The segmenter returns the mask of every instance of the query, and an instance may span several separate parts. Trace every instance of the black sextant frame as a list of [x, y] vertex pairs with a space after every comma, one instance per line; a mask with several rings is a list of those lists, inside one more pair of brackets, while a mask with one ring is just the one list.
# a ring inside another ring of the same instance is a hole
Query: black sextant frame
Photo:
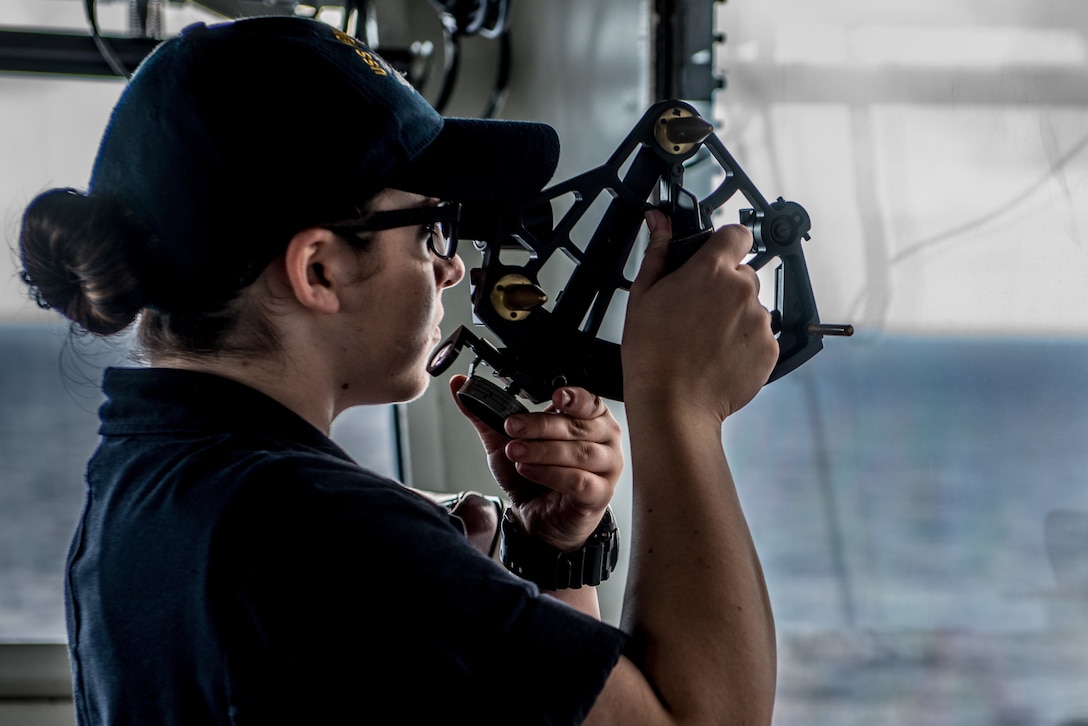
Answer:
[[[712, 233], [711, 214], [739, 192], [750, 206], [739, 214], [754, 236], [754, 247], [748, 264], [757, 269], [777, 258], [775, 308], [771, 315], [781, 353], [769, 380], [773, 381], [796, 369], [822, 349], [823, 335], [851, 335], [850, 325], [821, 325], [801, 244], [809, 238], [810, 217], [799, 204], [779, 198], [771, 203], [762, 195], [692, 105], [674, 99], [652, 105], [604, 165], [552, 186], [522, 204], [501, 208], [465, 207], [462, 220], [462, 236], [476, 240], [483, 253], [482, 267], [470, 271], [474, 317], [502, 341], [501, 348], [461, 327], [435, 351], [428, 368], [436, 376], [447, 370], [462, 347], [470, 347], [475, 354], [472, 371], [482, 362], [492, 368], [506, 390], [487, 384], [484, 397], [499, 396], [517, 411], [521, 407], [512, 398], [517, 394], [538, 403], [547, 400], [559, 385], [577, 385], [608, 399], [623, 400], [620, 345], [597, 337], [616, 292], [631, 288], [625, 271], [648, 207], [659, 207], [671, 217], [674, 236], [669, 252], [669, 266], [680, 265]], [[702, 200], [683, 187], [685, 164], [698, 154], [710, 154], [721, 168], [721, 182]], [[576, 267], [550, 309], [538, 276], [551, 256], [563, 252]], [[610, 201], [588, 242], [578, 245], [571, 233], [604, 192]], [[509, 265], [503, 260], [513, 248], [529, 254], [525, 264]], [[574, 199], [557, 221], [552, 219], [554, 201]], [[713, 300], [698, 303], [712, 311]]]

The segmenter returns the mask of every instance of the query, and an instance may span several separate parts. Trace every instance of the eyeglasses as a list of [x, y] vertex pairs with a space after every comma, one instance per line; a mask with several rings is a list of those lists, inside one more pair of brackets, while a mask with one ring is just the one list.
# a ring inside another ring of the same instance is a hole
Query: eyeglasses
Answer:
[[456, 254], [458, 221], [460, 217], [461, 204], [453, 202], [441, 202], [436, 205], [373, 212], [359, 219], [338, 221], [331, 223], [318, 225], [346, 238], [358, 233], [385, 230], [418, 225], [426, 225], [429, 232], [428, 245], [431, 251], [441, 259], [450, 259]]

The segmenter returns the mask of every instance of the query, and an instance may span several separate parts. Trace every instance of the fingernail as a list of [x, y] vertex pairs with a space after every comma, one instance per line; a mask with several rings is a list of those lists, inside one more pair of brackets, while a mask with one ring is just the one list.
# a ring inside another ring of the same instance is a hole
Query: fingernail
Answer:
[[560, 392], [560, 400], [559, 404], [561, 408], [567, 408], [571, 406], [573, 402], [574, 398], [573, 393], [569, 390], [565, 389]]
[[518, 459], [524, 456], [528, 448], [523, 443], [517, 442], [510, 442], [505, 449], [508, 457], [514, 460]]
[[657, 231], [657, 230], [661, 225], [662, 217], [662, 213], [655, 209], [649, 209], [645, 215], [648, 229], [651, 234]]
[[514, 417], [510, 417], [505, 420], [505, 430], [509, 435], [517, 436], [525, 432], [526, 427], [523, 421]]

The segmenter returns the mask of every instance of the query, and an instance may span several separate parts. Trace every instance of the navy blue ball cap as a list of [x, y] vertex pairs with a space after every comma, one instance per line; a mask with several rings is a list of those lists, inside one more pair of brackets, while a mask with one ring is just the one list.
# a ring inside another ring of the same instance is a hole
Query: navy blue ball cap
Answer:
[[117, 103], [103, 137], [91, 176], [89, 193], [114, 198], [130, 210], [154, 235], [149, 291], [151, 305], [164, 309], [207, 308], [225, 301], [283, 251], [292, 234], [308, 226], [356, 215], [362, 202], [389, 187], [454, 201], [499, 204], [518, 201], [539, 192], [554, 174], [559, 154], [558, 138], [550, 126], [532, 122], [444, 118], [377, 53], [349, 35], [314, 19], [274, 16], [192, 26], [159, 46], [140, 66]]

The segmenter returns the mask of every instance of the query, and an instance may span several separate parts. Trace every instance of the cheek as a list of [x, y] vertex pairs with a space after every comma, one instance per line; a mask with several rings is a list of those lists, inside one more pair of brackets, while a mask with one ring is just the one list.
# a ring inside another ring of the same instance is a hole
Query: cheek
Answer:
[[[396, 302], [390, 301], [398, 312], [394, 315], [390, 315], [390, 323], [396, 326], [392, 333], [396, 338], [407, 341], [411, 341], [423, 336], [431, 337], [435, 320], [436, 297], [432, 277], [430, 281], [415, 279], [409, 284], [403, 285], [397, 292]], [[388, 310], [392, 305], [384, 305]]]

